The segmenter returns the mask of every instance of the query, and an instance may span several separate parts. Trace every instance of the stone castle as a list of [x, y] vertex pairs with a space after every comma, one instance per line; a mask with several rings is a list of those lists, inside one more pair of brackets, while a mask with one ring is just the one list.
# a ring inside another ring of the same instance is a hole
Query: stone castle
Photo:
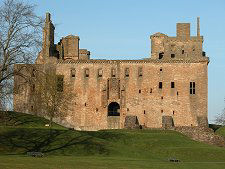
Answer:
[[[140, 60], [98, 60], [90, 59], [90, 52], [86, 49], [79, 49], [79, 37], [71, 35], [62, 38], [58, 44], [54, 43], [54, 27], [49, 13], [47, 12], [43, 33], [42, 49], [37, 58], [36, 63], [32, 66], [41, 67], [51, 64], [55, 67], [56, 74], [62, 76], [61, 83], [68, 83], [73, 86], [74, 97], [70, 97], [75, 101], [72, 106], [74, 109], [68, 112], [62, 123], [75, 129], [82, 130], [116, 129], [133, 127], [136, 125], [149, 128], [157, 128], [179, 126], [204, 126], [208, 125], [208, 66], [209, 60], [202, 48], [203, 44], [203, 36], [200, 36], [200, 31], [199, 18], [197, 18], [197, 36], [191, 36], [190, 31], [190, 23], [177, 23], [177, 33], [174, 38], [162, 33], [156, 33], [150, 36], [151, 42], [151, 57]], [[14, 92], [14, 110], [22, 112], [33, 113], [36, 104], [31, 102], [32, 88], [30, 85], [25, 85], [19, 90]], [[21, 82], [21, 77], [15, 77], [15, 89]], [[20, 68], [23, 65], [15, 65]]]

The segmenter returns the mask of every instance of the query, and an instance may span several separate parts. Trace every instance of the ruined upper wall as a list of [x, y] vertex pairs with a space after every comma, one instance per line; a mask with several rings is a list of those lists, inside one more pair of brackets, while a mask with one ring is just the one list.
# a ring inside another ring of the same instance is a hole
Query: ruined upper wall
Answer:
[[[177, 23], [177, 34], [174, 38], [161, 33], [156, 33], [150, 36], [151, 40], [151, 57], [150, 59], [163, 61], [168, 60], [182, 60], [205, 59], [205, 53], [202, 49], [203, 41], [203, 36], [200, 36], [200, 29], [199, 18], [197, 18], [197, 36], [191, 36], [190, 29], [190, 23]], [[54, 30], [55, 28], [51, 20], [50, 14], [48, 12], [46, 15], [45, 25], [43, 29], [43, 43], [42, 50], [38, 56], [36, 63], [40, 64], [47, 63], [54, 63], [58, 61], [65, 60], [90, 60], [90, 52], [85, 49], [79, 49], [79, 36], [70, 35], [62, 38], [57, 44], [54, 44]]]
[[197, 20], [197, 35], [195, 36], [191, 36], [190, 29], [190, 23], [177, 23], [177, 33], [176, 37], [170, 37], [166, 35], [161, 33], [157, 33], [150, 36], [152, 48], [151, 53], [151, 59], [167, 60], [170, 59], [198, 59], [204, 57], [205, 57], [205, 53], [202, 49], [203, 41], [203, 36], [200, 36], [199, 17]]
[[63, 60], [77, 60], [81, 59], [82, 60], [86, 60], [90, 58], [90, 53], [89, 51], [85, 49], [79, 50], [79, 36], [70, 35], [62, 38], [58, 44], [54, 44], [54, 32], [55, 28], [51, 20], [51, 16], [50, 13], [46, 13], [45, 26], [44, 24], [43, 32], [42, 49], [37, 58], [36, 61], [37, 64], [41, 64], [48, 63], [52, 61], [53, 62], [58, 59]]

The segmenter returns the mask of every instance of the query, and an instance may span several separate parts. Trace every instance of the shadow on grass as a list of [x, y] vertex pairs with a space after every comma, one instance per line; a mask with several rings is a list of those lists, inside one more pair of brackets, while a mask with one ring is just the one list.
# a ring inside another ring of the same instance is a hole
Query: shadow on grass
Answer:
[[0, 125], [9, 126], [19, 126], [36, 124], [48, 123], [48, 120], [46, 120], [42, 118], [28, 114], [23, 113], [19, 113], [10, 111], [1, 111], [0, 114]]
[[114, 134], [106, 132], [82, 132], [67, 130], [56, 130], [24, 128], [14, 128], [12, 129], [8, 129], [0, 134], [0, 147], [3, 147], [3, 152], [11, 154], [24, 154], [31, 151], [36, 151], [45, 153], [69, 155], [73, 154], [82, 155], [110, 155], [110, 150], [109, 139], [113, 140], [117, 140], [122, 134]]

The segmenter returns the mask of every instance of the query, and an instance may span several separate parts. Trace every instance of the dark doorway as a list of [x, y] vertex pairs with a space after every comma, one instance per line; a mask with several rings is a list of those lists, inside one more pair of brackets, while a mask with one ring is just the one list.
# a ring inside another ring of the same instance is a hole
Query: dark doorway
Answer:
[[108, 106], [108, 116], [120, 116], [120, 111], [119, 113], [120, 105], [116, 102], [111, 102]]

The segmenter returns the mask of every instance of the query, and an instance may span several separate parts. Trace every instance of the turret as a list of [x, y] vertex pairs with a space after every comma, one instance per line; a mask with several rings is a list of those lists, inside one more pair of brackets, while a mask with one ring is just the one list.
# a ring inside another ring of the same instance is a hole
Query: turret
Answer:
[[52, 25], [51, 17], [50, 13], [46, 13], [45, 26], [44, 24], [43, 32], [42, 49], [43, 53], [43, 57], [48, 57], [53, 56], [54, 42], [54, 32], [55, 28], [53, 24]]

